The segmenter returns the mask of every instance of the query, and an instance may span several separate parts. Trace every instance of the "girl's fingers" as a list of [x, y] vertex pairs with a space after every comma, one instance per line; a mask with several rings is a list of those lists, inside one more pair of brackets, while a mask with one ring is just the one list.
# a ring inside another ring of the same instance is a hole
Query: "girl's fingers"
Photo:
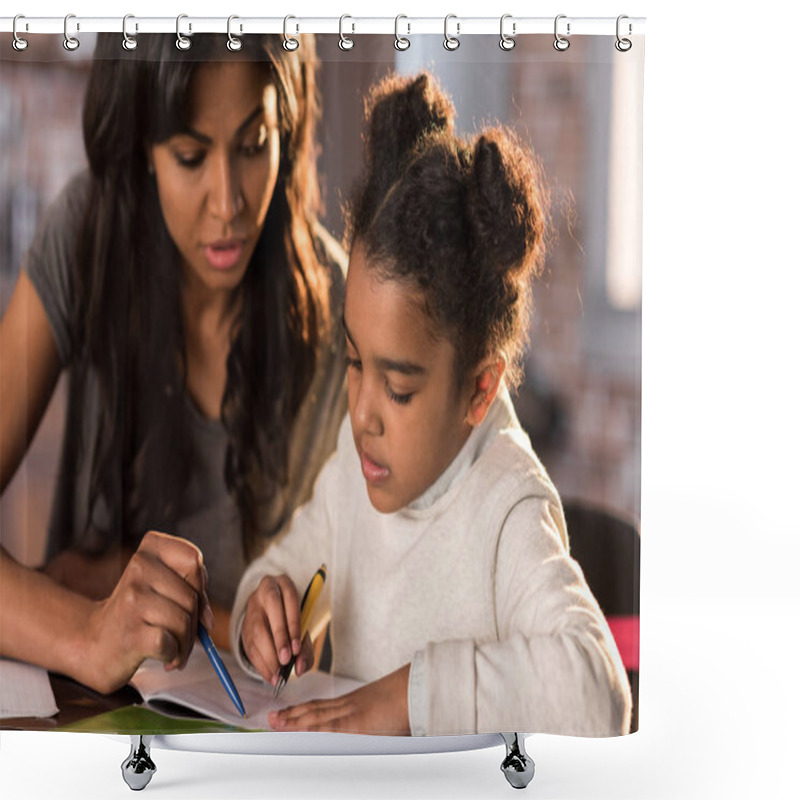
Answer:
[[329, 699], [315, 700], [284, 709], [281, 713], [288, 722], [290, 720], [295, 723], [302, 721], [312, 721], [320, 722], [340, 715], [344, 709], [349, 708], [350, 704], [342, 697]]
[[299, 604], [295, 586], [288, 576], [282, 575], [277, 577], [270, 576], [264, 577], [248, 600], [241, 636], [245, 652], [253, 666], [265, 680], [275, 685], [280, 669], [301, 653], [304, 663], [295, 665], [298, 675], [313, 665], [313, 649], [309, 643], [300, 642]]
[[295, 662], [295, 672], [298, 677], [312, 668], [314, 663], [315, 657], [314, 648], [309, 634], [307, 632], [304, 638], [298, 655]]
[[274, 579], [263, 579], [257, 590], [260, 603], [265, 613], [278, 661], [280, 665], [285, 665], [290, 661], [292, 653], [288, 630], [288, 623], [286, 617], [284, 592], [287, 586]]
[[266, 681], [274, 685], [279, 667], [274, 644], [267, 619], [263, 611], [259, 606], [254, 607], [248, 606], [242, 630], [242, 642], [247, 656], [253, 666]]
[[350, 716], [353, 710], [352, 704], [341, 698], [336, 699], [315, 701], [292, 707], [283, 710], [269, 715], [270, 724], [276, 729], [285, 730], [333, 730], [341, 727], [341, 722]]
[[282, 575], [276, 578], [282, 594], [285, 617], [287, 624], [287, 643], [292, 655], [298, 655], [301, 649], [301, 634], [300, 625], [301, 609], [295, 585], [288, 576]]

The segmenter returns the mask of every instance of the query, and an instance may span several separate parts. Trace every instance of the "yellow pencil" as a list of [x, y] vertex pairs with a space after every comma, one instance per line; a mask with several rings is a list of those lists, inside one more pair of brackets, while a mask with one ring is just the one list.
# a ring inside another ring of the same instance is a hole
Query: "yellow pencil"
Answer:
[[[315, 607], [323, 588], [326, 577], [326, 567], [324, 563], [313, 576], [306, 590], [301, 603], [301, 628], [300, 639], [302, 643], [306, 633]], [[294, 667], [296, 658], [293, 654], [290, 661], [279, 670], [279, 677], [273, 695], [277, 698], [280, 692], [285, 685]]]

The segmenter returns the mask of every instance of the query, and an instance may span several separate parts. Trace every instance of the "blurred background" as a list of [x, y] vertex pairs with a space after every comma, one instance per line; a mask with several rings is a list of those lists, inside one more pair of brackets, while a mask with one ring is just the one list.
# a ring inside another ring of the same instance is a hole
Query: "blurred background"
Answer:
[[[579, 37], [565, 53], [555, 52], [549, 36], [523, 36], [511, 52], [500, 51], [496, 36], [465, 37], [457, 52], [445, 52], [439, 36], [416, 36], [408, 52], [396, 52], [391, 36], [358, 36], [353, 51], [341, 53], [336, 36], [318, 37], [322, 106], [320, 170], [327, 226], [339, 238], [344, 233], [341, 204], [360, 168], [363, 98], [370, 85], [391, 70], [410, 73], [429, 68], [454, 98], [459, 133], [468, 134], [485, 123], [500, 122], [513, 126], [539, 157], [549, 187], [554, 235], [543, 273], [534, 290], [534, 310], [525, 378], [515, 399], [519, 416], [564, 500], [601, 508], [638, 526], [640, 513], [641, 281], [641, 131], [643, 47], [618, 54], [610, 37]], [[83, 93], [92, 54], [92, 36], [81, 36], [81, 49], [66, 56], [59, 36], [32, 36], [28, 51], [17, 55], [3, 35], [0, 47], [0, 305], [4, 310], [41, 213], [71, 175], [85, 166], [80, 123]], [[62, 430], [65, 393], [60, 385], [26, 459], [0, 502], [0, 534], [4, 546], [27, 564], [41, 561]]]

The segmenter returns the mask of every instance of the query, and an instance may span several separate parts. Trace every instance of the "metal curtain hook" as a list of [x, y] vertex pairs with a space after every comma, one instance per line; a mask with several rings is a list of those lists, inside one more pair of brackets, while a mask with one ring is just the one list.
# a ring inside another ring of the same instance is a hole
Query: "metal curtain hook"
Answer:
[[[69, 20], [77, 18], [75, 14], [66, 14], [64, 21], [64, 36], [63, 47], [69, 51], [74, 51], [79, 47], [80, 43], [78, 39], [69, 35], [68, 28]], [[79, 24], [76, 23], [76, 29], [79, 30]]]
[[[122, 42], [122, 46], [126, 51], [131, 51], [136, 49], [138, 42], [134, 35], [132, 36], [127, 33], [127, 24], [129, 19], [135, 19], [134, 15], [128, 14], [123, 17], [122, 28], [123, 39]], [[136, 24], [134, 29], [138, 31], [138, 24]]]
[[[227, 29], [228, 38], [227, 47], [231, 52], [238, 52], [242, 47], [242, 40], [239, 38], [232, 35], [231, 28], [231, 24], [233, 20], [239, 19], [239, 17], [235, 15], [228, 16]], [[240, 25], [240, 33], [242, 29]]]
[[[188, 19], [188, 14], [179, 14], [176, 19], [176, 46], [179, 50], [184, 51], [188, 50], [192, 44], [191, 39], [183, 35], [180, 30], [181, 19]], [[191, 23], [189, 23], [189, 30], [191, 33]]]
[[[516, 43], [514, 38], [509, 36], [504, 33], [504, 23], [506, 19], [512, 18], [512, 14], [504, 14], [500, 20], [500, 40], [499, 45], [502, 50], [508, 51], [514, 48]], [[512, 23], [512, 32], [515, 33], [516, 29], [515, 23]]]
[[[562, 52], [568, 49], [570, 45], [569, 40], [561, 36], [558, 31], [559, 21], [567, 18], [565, 14], [560, 14], [555, 17], [554, 30], [555, 39], [554, 42], [554, 48], [559, 51]], [[570, 33], [570, 23], [567, 21], [567, 37]]]
[[[354, 46], [354, 40], [345, 36], [343, 32], [343, 24], [345, 19], [352, 19], [351, 15], [345, 14], [340, 17], [339, 24], [339, 33], [340, 39], [338, 44], [340, 49], [344, 51], [350, 51]], [[355, 25], [353, 22], [352, 26], [352, 30], [355, 31]]]
[[299, 40], [288, 35], [288, 24], [289, 20], [293, 20], [297, 18], [291, 15], [287, 15], [284, 19], [283, 33], [284, 37], [283, 48], [289, 52], [293, 52], [297, 50], [300, 44]]
[[[460, 45], [460, 40], [456, 37], [450, 36], [448, 32], [448, 24], [450, 19], [457, 18], [457, 15], [453, 14], [449, 14], [445, 17], [444, 24], [444, 37], [443, 46], [449, 51], [455, 51]], [[459, 32], [461, 24], [457, 23], [457, 33]]]
[[[623, 19], [629, 19], [627, 15], [621, 15], [617, 18], [616, 25], [616, 37], [615, 48], [620, 52], [626, 52], [630, 50], [632, 46], [631, 40], [627, 38], [621, 38], [620, 33], [620, 24]], [[628, 25], [628, 30], [629, 36], [632, 32], [632, 27], [630, 23]]]
[[26, 39], [20, 37], [17, 32], [17, 24], [19, 19], [25, 19], [24, 15], [19, 14], [13, 17], [13, 23], [12, 27], [13, 37], [12, 45], [15, 50], [19, 52], [23, 51], [27, 48], [29, 43]]
[[[402, 19], [407, 19], [407, 15], [398, 15], [395, 19], [395, 38], [394, 47], [399, 51], [406, 51], [410, 46], [410, 39], [399, 36], [399, 21]], [[407, 23], [408, 32], [410, 33], [410, 24]]]

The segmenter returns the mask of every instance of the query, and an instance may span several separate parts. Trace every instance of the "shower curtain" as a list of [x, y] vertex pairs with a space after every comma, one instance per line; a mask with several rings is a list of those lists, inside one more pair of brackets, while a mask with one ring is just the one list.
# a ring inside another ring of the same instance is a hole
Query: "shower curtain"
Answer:
[[[466, 142], [487, 127], [504, 125], [533, 156], [540, 177], [537, 192], [546, 211], [546, 245], [541, 274], [532, 287], [532, 309], [520, 381], [510, 398], [521, 432], [559, 497], [550, 530], [559, 532], [558, 551], [572, 569], [569, 590], [582, 596], [598, 660], [565, 691], [553, 688], [586, 667], [580, 645], [514, 674], [514, 685], [481, 690], [481, 681], [509, 679], [487, 645], [487, 630], [475, 631], [467, 682], [458, 660], [424, 655], [470, 632], [439, 630], [438, 640], [422, 640], [397, 662], [414, 661], [408, 699], [412, 734], [473, 734], [497, 730], [481, 722], [486, 702], [524, 705], [530, 687], [554, 699], [548, 714], [530, 719], [506, 715], [518, 730], [606, 736], [638, 730], [638, 699], [641, 338], [641, 231], [643, 36], [579, 35], [570, 40], [556, 22], [556, 35], [478, 35], [458, 37], [454, 22], [443, 35], [391, 35], [325, 34], [316, 36], [319, 118], [307, 153], [316, 161], [320, 235], [329, 269], [338, 270], [343, 307], [348, 241], [348, 204], [364, 166], [364, 106], [374, 86], [391, 74], [411, 79], [425, 71], [450, 99], [456, 113], [454, 135]], [[107, 318], [108, 349], [127, 354], [105, 371], [115, 402], [88, 407], [82, 357], [88, 357], [85, 320], [71, 316], [78, 277], [100, 281], [105, 273], [69, 266], [92, 250], [90, 208], [99, 161], [87, 160], [86, 137], [105, 135], [103, 110], [84, 111], [89, 82], [108, 80], [112, 69], [135, 69], [146, 59], [141, 48], [119, 44], [118, 57], [98, 59], [95, 35], [72, 30], [66, 41], [58, 35], [30, 36], [27, 48], [17, 50], [6, 33], [0, 41], [2, 144], [0, 151], [0, 303], [3, 313], [3, 492], [0, 507], [0, 539], [5, 557], [102, 602], [108, 599], [150, 525], [132, 510], [136, 492], [150, 490], [131, 460], [101, 462], [105, 435], [113, 433], [122, 453], [140, 453], [130, 441], [145, 441], [137, 427], [146, 416], [171, 452], [172, 418], [153, 411], [153, 397], [137, 393], [132, 362], [153, 352], [131, 349], [129, 338], [137, 298], [125, 294], [119, 319]], [[242, 722], [200, 707], [211, 719], [142, 701], [142, 681], [93, 696], [88, 716], [81, 681], [50, 662], [25, 673], [17, 632], [4, 625], [1, 635], [2, 728], [159, 733], [241, 730]], [[195, 542], [201, 550], [215, 607], [231, 611], [239, 578], [267, 542], [212, 536], [238, 507], [232, 455], [226, 444], [231, 417], [208, 412], [192, 395], [191, 373], [178, 371], [163, 408], [178, 394], [190, 398], [179, 417], [191, 416], [201, 433], [222, 442], [201, 480], [188, 464], [180, 491], [193, 493], [192, 520], [174, 520], [173, 532]], [[181, 140], [165, 157], [186, 161], [213, 150], [208, 129], [195, 129], [198, 99], [192, 94], [185, 110], [191, 130], [164, 130], [139, 119], [135, 96], [114, 107], [150, 136], [134, 155], [109, 151], [94, 158], [138, 160], [141, 170], [128, 196], [151, 204], [152, 216], [123, 208], [138, 225], [119, 223], [141, 253], [163, 245], [181, 269], [188, 264], [168, 212], [170, 186], [152, 144]], [[299, 392], [321, 393], [284, 446], [299, 448], [281, 481], [283, 495], [265, 511], [272, 532], [289, 529], [296, 510], [312, 499], [314, 482], [337, 442], [337, 430], [326, 416], [345, 413], [345, 363], [339, 351], [327, 377]], [[358, 673], [337, 674], [337, 609], [347, 608], [348, 580], [357, 581], [359, 552], [328, 565], [329, 618], [315, 619], [316, 659], [323, 673], [314, 691], [332, 695], [370, 682]], [[19, 360], [36, 348], [17, 346], [11, 310], [23, 280], [33, 286], [48, 326], [51, 387], [17, 390], [40, 366]], [[549, 630], [508, 631], [498, 597], [525, 597], [532, 625], [548, 615], [548, 583], [537, 596], [499, 586], [484, 599], [496, 643], [518, 636], [557, 636], [562, 617], [548, 619]], [[467, 711], [435, 727], [435, 697], [422, 712], [410, 709], [415, 700], [452, 679]], [[240, 689], [272, 698], [273, 689], [252, 679], [253, 665], [236, 640], [222, 656]], [[221, 37], [210, 64], [263, 62], [255, 37]], [[586, 727], [566, 728], [559, 716], [604, 704], [624, 710], [624, 719]], [[208, 34], [179, 29], [167, 64], [198, 58], [195, 41]], [[497, 552], [471, 552], [460, 543], [453, 566], [470, 558], [491, 587]], [[280, 91], [273, 105], [278, 150], [288, 148], [285, 120], [295, 112]], [[189, 666], [217, 692], [223, 690], [198, 644]], [[82, 558], [107, 563], [106, 583], [81, 584]], [[415, 603], [448, 595], [428, 582], [443, 571], [422, 571]], [[402, 557], [396, 574], [386, 571], [386, 597], [404, 606], [412, 600], [388, 585], [404, 586]], [[4, 589], [4, 609], [36, 604], [34, 588], [13, 597]], [[204, 242], [219, 267], [240, 244]], [[435, 605], [420, 614], [456, 620], [459, 611]], [[137, 261], [110, 248], [109, 271]], [[230, 139], [239, 159], [248, 131], [236, 129]], [[174, 367], [192, 346], [177, 334]], [[341, 304], [326, 333], [341, 337]], [[393, 631], [385, 628], [373, 640], [393, 649]], [[269, 123], [256, 129], [254, 147], [263, 147]], [[296, 59], [303, 70], [308, 34], [303, 34]], [[275, 35], [275, 52], [281, 52], [292, 37]], [[463, 603], [463, 587], [453, 586], [453, 604]], [[300, 598], [311, 575], [295, 580]], [[278, 193], [289, 179], [282, 171], [275, 178]], [[113, 465], [104, 483], [100, 462]], [[291, 703], [318, 697], [289, 694]], [[121, 415], [104, 426], [102, 413]], [[333, 684], [334, 678], [356, 679], [354, 684]], [[267, 728], [266, 716], [250, 727]], [[427, 720], [415, 729], [414, 713]], [[303, 675], [287, 683], [300, 689]]]

